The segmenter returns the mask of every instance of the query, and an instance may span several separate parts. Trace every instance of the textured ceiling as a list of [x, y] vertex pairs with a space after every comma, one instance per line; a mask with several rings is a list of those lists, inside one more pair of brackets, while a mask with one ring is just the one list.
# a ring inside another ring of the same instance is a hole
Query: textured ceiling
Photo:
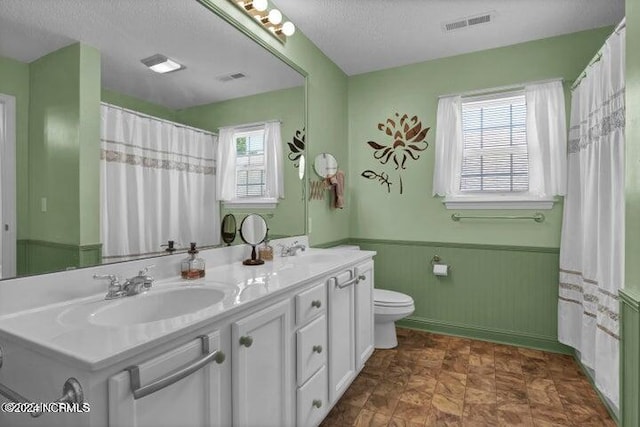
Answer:
[[[60, 48], [79, 41], [97, 48], [101, 53], [103, 87], [176, 109], [302, 85], [304, 81], [303, 77], [240, 32], [193, 0], [0, 0], [0, 55], [28, 63]], [[150, 71], [139, 60], [160, 52], [187, 66], [186, 70], [162, 75]], [[224, 83], [217, 81], [216, 77], [239, 72], [246, 74], [247, 78]]]
[[[351, 75], [502, 46], [610, 25], [617, 24], [624, 15], [624, 0], [275, 0], [285, 15], [330, 58], [347, 74]], [[492, 23], [444, 33], [441, 24], [490, 11], [495, 13], [495, 19]]]

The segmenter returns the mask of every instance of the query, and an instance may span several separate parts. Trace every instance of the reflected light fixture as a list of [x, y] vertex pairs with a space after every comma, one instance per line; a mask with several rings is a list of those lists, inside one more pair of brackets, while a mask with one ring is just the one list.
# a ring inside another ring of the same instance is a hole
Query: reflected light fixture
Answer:
[[157, 73], [163, 74], [181, 70], [186, 68], [185, 66], [163, 55], [159, 54], [154, 55], [149, 57], [141, 60], [142, 63], [153, 71]]
[[295, 27], [293, 23], [287, 20], [283, 24], [284, 17], [280, 11], [273, 6], [269, 11], [269, 4], [268, 0], [227, 0], [234, 4], [246, 14], [256, 20], [268, 32], [278, 39], [280, 42], [285, 43], [287, 37], [292, 36], [295, 32]]

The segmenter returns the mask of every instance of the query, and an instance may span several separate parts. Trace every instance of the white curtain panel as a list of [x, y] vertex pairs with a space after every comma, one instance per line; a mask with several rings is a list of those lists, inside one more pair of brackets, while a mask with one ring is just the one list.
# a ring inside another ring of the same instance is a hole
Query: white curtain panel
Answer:
[[[6, 127], [5, 120], [6, 120], [4, 103], [0, 99], [0, 154], [4, 156], [6, 141]], [[2, 246], [2, 239], [0, 239], [0, 278], [3, 277], [2, 270], [3, 261]], [[2, 213], [3, 213], [2, 197], [1, 190], [0, 193], [0, 223], [3, 223]], [[2, 161], [0, 161], [0, 190], [2, 189], [2, 178], [4, 172], [2, 168]]]
[[265, 196], [268, 198], [280, 199], [284, 198], [283, 155], [281, 133], [281, 126], [280, 122], [269, 122], [265, 124], [265, 136], [266, 176], [265, 182], [266, 192]]
[[105, 261], [109, 261], [162, 252], [161, 245], [172, 239], [182, 247], [196, 241], [199, 246], [219, 244], [219, 208], [215, 198], [216, 181], [214, 155], [216, 148], [216, 137], [211, 134], [103, 104], [101, 108], [101, 234]]
[[564, 90], [560, 81], [543, 83], [525, 86], [525, 93], [527, 113], [526, 119], [529, 166], [529, 192], [533, 195], [540, 197], [547, 197], [566, 194], [567, 138]]
[[569, 136], [568, 185], [564, 206], [560, 256], [558, 318], [558, 333], [560, 341], [578, 350], [583, 364], [593, 370], [596, 386], [613, 405], [619, 406], [619, 304], [618, 291], [624, 283], [624, 145], [625, 107], [624, 46], [625, 30], [608, 38], [601, 52], [601, 59], [587, 70], [587, 75], [573, 93]]
[[236, 198], [236, 147], [234, 139], [235, 128], [230, 127], [225, 128], [220, 128], [218, 134], [218, 142], [216, 160], [217, 158], [217, 189], [218, 199], [224, 201], [232, 200]]
[[460, 174], [462, 158], [462, 146], [463, 142], [462, 125], [462, 100], [461, 96], [449, 96], [447, 97], [441, 97], [438, 102], [436, 127], [435, 162], [433, 184], [433, 196], [444, 196], [459, 193], [460, 183]]

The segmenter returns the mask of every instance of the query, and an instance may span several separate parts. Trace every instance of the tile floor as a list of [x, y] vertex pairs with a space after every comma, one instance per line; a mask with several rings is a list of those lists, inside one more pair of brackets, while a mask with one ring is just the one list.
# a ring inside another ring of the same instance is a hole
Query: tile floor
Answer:
[[391, 350], [376, 350], [363, 370], [323, 422], [321, 427], [339, 426], [478, 426], [615, 426], [606, 409], [573, 358], [569, 356], [510, 346], [398, 328], [399, 347]]

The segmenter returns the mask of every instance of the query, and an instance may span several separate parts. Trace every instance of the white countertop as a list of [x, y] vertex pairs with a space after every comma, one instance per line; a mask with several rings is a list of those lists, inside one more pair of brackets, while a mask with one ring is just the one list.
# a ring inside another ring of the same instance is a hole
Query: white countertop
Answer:
[[[213, 322], [236, 311], [259, 303], [265, 298], [285, 292], [300, 284], [315, 280], [373, 256], [376, 252], [341, 249], [309, 249], [299, 256], [275, 259], [259, 266], [245, 266], [240, 262], [207, 268], [205, 278], [196, 280], [183, 280], [177, 277], [157, 281], [147, 293], [108, 301], [104, 300], [105, 293], [65, 301], [6, 315], [0, 317], [0, 335], [48, 356], [58, 358], [92, 371], [101, 369]], [[133, 302], [152, 295], [183, 287], [204, 288], [214, 288], [224, 292], [223, 300], [195, 312], [171, 318], [151, 322], [112, 326], [99, 324], [91, 321], [91, 313], [125, 300]], [[87, 281], [93, 280], [87, 271]]]

